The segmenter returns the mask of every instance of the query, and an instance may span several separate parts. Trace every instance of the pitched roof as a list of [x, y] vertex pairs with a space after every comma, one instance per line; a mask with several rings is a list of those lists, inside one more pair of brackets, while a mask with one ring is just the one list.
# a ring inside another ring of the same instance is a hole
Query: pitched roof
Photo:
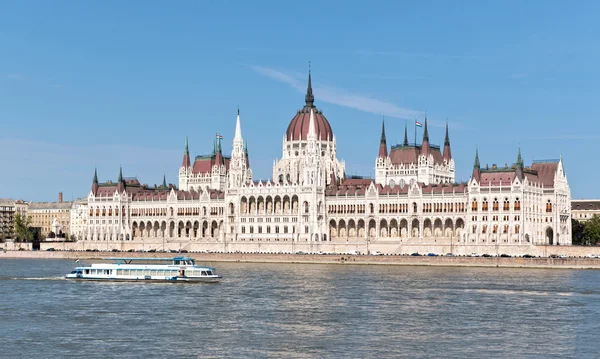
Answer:
[[[401, 146], [397, 145], [392, 147], [389, 157], [390, 157], [392, 164], [396, 165], [403, 164], [412, 164], [418, 162], [418, 158], [421, 154], [421, 146], [410, 145], [408, 146]], [[434, 163], [439, 164], [443, 164], [443, 156], [441, 152], [439, 147], [431, 145], [430, 148], [430, 153], [433, 157]]]

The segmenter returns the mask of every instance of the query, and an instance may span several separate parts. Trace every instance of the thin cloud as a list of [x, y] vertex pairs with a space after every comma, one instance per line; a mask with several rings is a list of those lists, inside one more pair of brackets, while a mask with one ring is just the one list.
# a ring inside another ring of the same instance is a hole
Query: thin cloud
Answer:
[[[370, 113], [404, 119], [412, 119], [423, 116], [423, 112], [400, 107], [392, 103], [349, 92], [343, 89], [327, 86], [318, 86], [313, 86], [314, 92], [320, 102], [321, 101]], [[250, 68], [257, 73], [269, 78], [288, 85], [303, 93], [306, 89], [306, 85], [305, 80], [293, 75], [276, 70], [271, 68], [251, 65]]]

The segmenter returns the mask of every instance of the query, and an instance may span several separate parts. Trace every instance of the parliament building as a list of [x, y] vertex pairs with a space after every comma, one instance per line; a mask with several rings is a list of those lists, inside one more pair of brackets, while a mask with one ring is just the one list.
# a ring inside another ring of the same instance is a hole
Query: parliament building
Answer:
[[455, 246], [475, 244], [516, 245], [571, 245], [571, 204], [570, 191], [562, 160], [536, 161], [526, 166], [519, 150], [515, 149], [515, 160], [513, 165], [482, 167], [476, 149], [471, 179], [459, 184], [455, 179], [455, 160], [452, 155], [449, 132], [446, 124], [444, 146], [430, 144], [428, 124], [425, 119], [421, 144], [409, 143], [406, 128], [402, 144], [388, 146], [383, 124], [378, 151], [374, 150], [375, 179], [347, 177], [344, 161], [338, 159], [336, 137], [329, 122], [315, 105], [310, 72], [304, 105], [291, 120], [283, 137], [281, 157], [274, 162], [271, 181], [254, 181], [251, 163], [242, 133], [242, 123], [238, 112], [230, 157], [223, 154], [221, 138], [217, 138], [211, 154], [192, 157], [186, 140], [177, 185], [146, 186], [134, 178], [124, 178], [121, 171], [116, 181], [100, 183], [95, 172], [84, 215], [89, 216], [72, 232], [79, 241], [108, 243], [122, 241], [224, 243], [250, 242], [275, 244], [304, 243], [398, 243], [421, 244], [450, 242]]

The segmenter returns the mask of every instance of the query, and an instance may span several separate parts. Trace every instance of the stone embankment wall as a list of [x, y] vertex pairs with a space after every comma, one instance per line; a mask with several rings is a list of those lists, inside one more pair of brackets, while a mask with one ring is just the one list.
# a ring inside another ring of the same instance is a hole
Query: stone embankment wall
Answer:
[[[190, 253], [184, 254], [196, 258], [199, 263], [209, 264], [219, 262], [289, 263], [311, 264], [364, 265], [394, 265], [417, 266], [453, 266], [476, 267], [535, 268], [575, 269], [600, 269], [600, 259], [576, 258], [503, 258], [497, 257], [493, 258], [475, 257], [441, 257], [386, 255], [379, 256], [365, 255], [346, 255], [288, 254], [232, 253]], [[59, 251], [9, 251], [0, 253], [0, 260], [10, 258], [64, 259], [96, 260], [108, 257], [170, 257], [176, 255], [169, 253], [145, 253], [135, 252], [125, 253], [103, 252]]]
[[[564, 255], [570, 257], [584, 257], [591, 254], [600, 256], [600, 246], [537, 246], [526, 244], [521, 245], [513, 244], [509, 245], [505, 244], [496, 245], [473, 244], [429, 243], [411, 243], [392, 241], [380, 241], [368, 244], [364, 242], [355, 243], [341, 242], [252, 242], [184, 241], [186, 240], [176, 241], [144, 240], [146, 241], [121, 241], [117, 242], [105, 241], [86, 241], [59, 243], [55, 242], [41, 243], [41, 251], [49, 249], [79, 251], [91, 250], [108, 251], [115, 249], [124, 252], [129, 250], [140, 251], [157, 250], [155, 251], [184, 250], [191, 252], [211, 251], [215, 252], [238, 253], [270, 253], [291, 254], [299, 252], [312, 253], [319, 252], [343, 254], [352, 251], [359, 251], [363, 253], [378, 251], [384, 254], [405, 254], [418, 253], [422, 254], [433, 253], [441, 255], [448, 253], [461, 256], [476, 254], [488, 254], [496, 256], [506, 254], [513, 256], [527, 254], [539, 257], [547, 257], [553, 255]], [[30, 244], [17, 244], [27, 249], [31, 248]]]

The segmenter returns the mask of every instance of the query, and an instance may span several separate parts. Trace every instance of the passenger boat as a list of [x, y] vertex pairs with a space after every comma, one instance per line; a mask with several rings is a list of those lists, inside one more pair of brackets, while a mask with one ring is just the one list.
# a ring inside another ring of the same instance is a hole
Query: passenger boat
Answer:
[[196, 265], [195, 260], [189, 257], [177, 257], [173, 258], [103, 258], [114, 263], [99, 263], [88, 266], [77, 267], [70, 273], [64, 277], [68, 279], [85, 280], [120, 281], [151, 281], [174, 282], [194, 282], [215, 283], [219, 281], [222, 277], [216, 273], [214, 268]]

